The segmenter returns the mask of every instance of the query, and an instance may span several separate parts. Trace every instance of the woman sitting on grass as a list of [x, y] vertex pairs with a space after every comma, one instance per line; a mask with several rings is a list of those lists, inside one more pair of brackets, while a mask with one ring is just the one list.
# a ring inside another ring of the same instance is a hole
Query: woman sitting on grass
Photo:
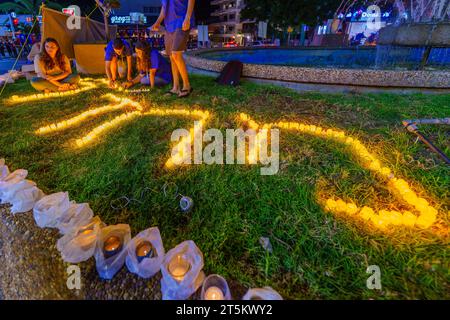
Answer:
[[80, 79], [79, 75], [73, 74], [71, 69], [70, 62], [67, 56], [63, 54], [57, 41], [52, 38], [47, 38], [44, 42], [40, 54], [36, 55], [34, 59], [34, 64], [37, 77], [35, 77], [31, 80], [31, 84], [36, 90], [46, 92], [44, 93], [59, 91], [64, 91], [76, 89], [78, 87], [78, 83]]
[[131, 81], [125, 83], [124, 87], [128, 88], [136, 84], [140, 83], [144, 85], [150, 85], [152, 89], [156, 86], [163, 86], [170, 83], [172, 80], [171, 68], [169, 62], [165, 60], [157, 50], [152, 48], [147, 42], [142, 41], [138, 41], [135, 47], [138, 76]]

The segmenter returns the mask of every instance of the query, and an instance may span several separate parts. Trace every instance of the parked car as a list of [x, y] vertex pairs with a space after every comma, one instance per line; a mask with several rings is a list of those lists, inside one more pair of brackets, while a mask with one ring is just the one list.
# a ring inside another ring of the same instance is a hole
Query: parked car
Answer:
[[224, 43], [223, 47], [226, 48], [238, 47], [238, 43], [237, 45], [236, 41], [232, 40], [231, 41]]
[[250, 45], [250, 46], [255, 47], [270, 47], [277, 46], [269, 40], [256, 40], [258, 41], [253, 41]]

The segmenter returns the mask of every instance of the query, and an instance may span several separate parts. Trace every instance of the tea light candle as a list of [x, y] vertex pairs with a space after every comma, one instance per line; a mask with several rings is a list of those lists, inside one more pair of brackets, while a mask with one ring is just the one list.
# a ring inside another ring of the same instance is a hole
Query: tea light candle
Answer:
[[224, 295], [221, 289], [215, 286], [210, 286], [206, 291], [204, 297], [205, 300], [224, 300]]
[[105, 240], [104, 245], [103, 247], [105, 256], [108, 258], [118, 253], [120, 250], [122, 246], [122, 243], [120, 238], [116, 236], [110, 236]]
[[181, 282], [184, 278], [184, 277], [190, 269], [191, 267], [190, 263], [187, 260], [183, 259], [181, 255], [177, 255], [174, 259], [171, 260], [168, 266], [168, 270], [169, 272], [176, 281]]
[[84, 249], [88, 249], [91, 245], [95, 237], [94, 231], [92, 227], [91, 228], [87, 227], [89, 228], [82, 229], [78, 232], [77, 239], [79, 246]]
[[93, 229], [88, 229], [90, 228], [82, 230], [79, 231], [79, 235], [87, 236], [93, 233]]
[[139, 263], [146, 258], [149, 258], [154, 257], [156, 252], [155, 249], [149, 241], [143, 241], [145, 242], [141, 242], [136, 248], [136, 253], [137, 259]]

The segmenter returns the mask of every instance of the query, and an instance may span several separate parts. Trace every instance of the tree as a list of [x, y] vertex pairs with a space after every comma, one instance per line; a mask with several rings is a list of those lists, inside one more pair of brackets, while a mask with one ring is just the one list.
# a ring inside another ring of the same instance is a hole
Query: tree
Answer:
[[38, 15], [40, 6], [44, 1], [45, 6], [57, 10], [61, 10], [64, 6], [56, 2], [50, 1], [26, 0], [14, 0], [14, 2], [8, 2], [0, 4], [0, 12], [5, 12], [7, 13], [13, 11], [20, 14], [29, 14], [33, 16], [33, 17]]
[[296, 26], [303, 23], [306, 24], [313, 25], [327, 17], [332, 16], [337, 4], [335, 0], [245, 0], [245, 8], [242, 10], [241, 15], [244, 19], [255, 19], [261, 21], [269, 21], [270, 25], [276, 28], [286, 28], [289, 26]]
[[99, 8], [102, 13], [104, 20], [105, 29], [106, 37], [107, 41], [109, 41], [109, 23], [108, 19], [111, 12], [114, 9], [120, 8], [120, 1], [118, 0], [95, 0]]

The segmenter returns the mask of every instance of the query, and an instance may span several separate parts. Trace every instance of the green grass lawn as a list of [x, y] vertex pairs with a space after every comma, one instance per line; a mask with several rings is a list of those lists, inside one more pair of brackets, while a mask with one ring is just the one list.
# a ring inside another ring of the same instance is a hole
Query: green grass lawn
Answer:
[[[448, 235], [433, 229], [398, 228], [383, 233], [365, 223], [327, 214], [317, 201], [323, 190], [331, 190], [336, 197], [377, 208], [403, 208], [386, 186], [358, 164], [344, 146], [332, 141], [281, 131], [280, 138], [280, 172], [273, 176], [260, 176], [260, 166], [238, 165], [194, 165], [170, 171], [163, 167], [171, 152], [170, 135], [175, 128], [191, 128], [194, 120], [180, 117], [143, 117], [119, 126], [100, 138], [98, 143], [79, 150], [69, 144], [105, 121], [119, 115], [121, 111], [100, 115], [68, 130], [43, 136], [34, 135], [34, 130], [42, 126], [72, 117], [90, 108], [106, 104], [99, 97], [110, 90], [105, 88], [84, 92], [76, 96], [9, 105], [5, 99], [13, 95], [26, 95], [34, 93], [28, 82], [22, 81], [7, 87], [0, 101], [0, 157], [4, 157], [11, 169], [24, 168], [29, 169], [29, 176], [46, 193], [68, 191], [72, 200], [89, 203], [106, 224], [129, 223], [134, 234], [151, 226], [159, 226], [166, 251], [184, 240], [193, 239], [204, 254], [206, 273], [218, 273], [227, 278], [235, 297], [240, 298], [248, 287], [271, 286], [287, 299], [419, 299], [424, 298], [449, 299], [449, 256]], [[401, 126], [401, 119], [450, 116], [450, 95], [339, 94], [297, 93], [284, 89], [245, 82], [238, 88], [221, 87], [208, 77], [192, 76], [195, 92], [185, 100], [162, 95], [168, 88], [158, 89], [151, 93], [132, 95], [147, 107], [188, 108], [197, 107], [211, 112], [212, 116], [206, 126], [220, 129], [237, 128], [236, 117], [241, 111], [250, 114], [257, 122], [294, 121], [342, 129], [364, 142], [397, 176], [406, 179], [415, 191], [439, 210], [439, 224], [448, 228], [448, 214], [450, 206], [450, 168]], [[421, 126], [422, 131], [436, 143], [446, 154], [450, 155], [449, 127]], [[180, 193], [192, 197], [195, 203], [195, 209], [186, 215], [179, 211], [177, 200], [162, 193], [164, 183], [169, 183], [169, 192], [173, 193], [175, 184]], [[381, 269], [382, 291], [366, 289], [367, 265], [378, 265]], [[113, 210], [111, 206], [121, 196], [138, 199], [123, 209]], [[273, 246], [273, 253], [266, 253], [257, 240], [262, 236], [269, 237]]]

